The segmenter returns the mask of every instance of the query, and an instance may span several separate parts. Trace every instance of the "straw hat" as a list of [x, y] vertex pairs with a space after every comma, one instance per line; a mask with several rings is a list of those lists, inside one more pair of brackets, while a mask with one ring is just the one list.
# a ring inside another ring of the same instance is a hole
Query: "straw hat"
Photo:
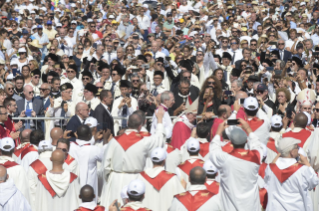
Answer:
[[43, 46], [38, 43], [40, 42], [36, 39], [32, 40], [34, 41], [28, 43], [28, 44], [37, 48], [43, 48]]

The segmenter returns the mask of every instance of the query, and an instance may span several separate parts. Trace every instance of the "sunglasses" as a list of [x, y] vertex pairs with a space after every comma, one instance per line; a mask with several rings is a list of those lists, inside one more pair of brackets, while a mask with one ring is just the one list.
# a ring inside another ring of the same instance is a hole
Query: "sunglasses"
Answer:
[[55, 49], [50, 49], [50, 51], [55, 51]]
[[319, 112], [319, 109], [315, 109], [316, 112]]
[[90, 78], [86, 77], [82, 77], [82, 80], [90, 80]]
[[255, 92], [263, 94], [265, 92], [261, 90], [258, 90]]
[[8, 88], [9, 91], [14, 89], [12, 88]]
[[250, 97], [254, 97], [254, 94], [252, 93], [248, 93], [249, 98]]
[[208, 85], [215, 85], [215, 82], [208, 82]]
[[133, 51], [133, 49], [127, 49], [127, 51]]
[[261, 44], [264, 44], [266, 42], [261, 42]]
[[38, 79], [40, 77], [38, 76], [34, 76], [35, 79]]
[[34, 94], [34, 91], [30, 91], [29, 94]]
[[275, 35], [269, 35], [269, 37], [275, 37]]
[[67, 71], [67, 73], [74, 73], [76, 71]]
[[83, 50], [83, 48], [78, 48], [78, 50]]
[[138, 82], [140, 81], [138, 80], [132, 80], [133, 83]]
[[232, 45], [237, 45], [237, 42], [233, 42], [233, 43], [230, 44]]
[[109, 42], [112, 40], [103, 40]]
[[228, 43], [228, 41], [222, 41], [222, 43]]
[[251, 46], [257, 46], [257, 44], [251, 44]]
[[59, 149], [66, 153], [67, 151], [67, 149], [63, 148], [56, 148]]
[[103, 87], [97, 86], [96, 87], [96, 88], [101, 89], [103, 89]]
[[112, 76], [116, 76], [118, 74], [113, 73]]
[[203, 56], [203, 54], [197, 54], [197, 56]]
[[48, 89], [39, 88], [40, 91], [50, 90]]
[[292, 63], [292, 65], [296, 65], [296, 63]]

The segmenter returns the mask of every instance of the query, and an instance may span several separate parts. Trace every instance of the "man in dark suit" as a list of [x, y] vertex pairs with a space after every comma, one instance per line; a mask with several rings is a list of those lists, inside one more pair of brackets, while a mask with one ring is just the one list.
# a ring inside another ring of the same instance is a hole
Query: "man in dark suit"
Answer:
[[99, 123], [97, 127], [97, 131], [101, 130], [105, 130], [110, 129], [113, 136], [115, 135], [114, 132], [114, 123], [113, 118], [111, 114], [111, 107], [113, 99], [112, 92], [108, 90], [103, 90], [100, 94], [100, 98], [101, 102], [95, 109], [95, 111], [93, 117], [97, 119], [98, 123]]
[[278, 44], [279, 54], [279, 59], [284, 61], [286, 64], [289, 58], [290, 60], [292, 57], [292, 53], [289, 51], [285, 50], [285, 41], [281, 39], [280, 38], [278, 42], [277, 46]]
[[[34, 98], [34, 94], [33, 87], [27, 84], [24, 88], [23, 92], [25, 96], [26, 97], [22, 99], [17, 101], [17, 109], [14, 115], [16, 118], [17, 116], [24, 117], [42, 117], [44, 116], [44, 112], [43, 101], [39, 99]], [[25, 120], [24, 123], [24, 129], [34, 129], [39, 128], [37, 129], [42, 129], [42, 124], [40, 123], [44, 120], [37, 120], [39, 121], [33, 120]]]
[[[47, 109], [50, 105], [50, 98], [49, 100], [50, 90], [51, 90], [49, 85], [48, 83], [44, 83], [40, 86], [39, 91], [40, 89], [40, 96], [38, 96], [35, 98], [42, 100], [44, 108], [44, 113], [46, 113]], [[44, 129], [45, 131], [44, 121], [42, 121], [42, 131], [45, 132]]]
[[71, 138], [68, 140], [72, 141], [75, 141], [74, 131], [75, 133], [80, 125], [83, 125], [86, 118], [89, 117], [89, 108], [87, 104], [83, 102], [80, 102], [76, 105], [75, 110], [75, 115], [71, 117], [67, 124], [66, 129], [66, 130], [70, 130], [72, 131], [70, 134]]

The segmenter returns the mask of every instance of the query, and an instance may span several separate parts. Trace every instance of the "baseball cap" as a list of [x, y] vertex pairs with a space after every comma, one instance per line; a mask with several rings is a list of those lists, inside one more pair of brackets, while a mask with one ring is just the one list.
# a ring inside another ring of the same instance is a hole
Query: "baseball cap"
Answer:
[[70, 7], [71, 6], [72, 7], [76, 7], [76, 4], [75, 3], [71, 3]]
[[43, 29], [43, 26], [42, 25], [38, 25], [37, 28], [39, 29]]
[[257, 87], [257, 93], [259, 91], [263, 91], [267, 90], [267, 86], [264, 84], [259, 84]]
[[256, 98], [254, 97], [249, 97], [245, 99], [244, 104], [244, 108], [248, 110], [253, 111], [258, 109], [258, 102]]
[[42, 140], [44, 141], [40, 141], [38, 146], [38, 150], [40, 150], [51, 149], [52, 147], [52, 146], [51, 142], [47, 140]]
[[52, 25], [52, 21], [50, 20], [48, 20], [47, 23], [47, 25]]
[[165, 160], [167, 156], [167, 154], [166, 150], [162, 149], [164, 148], [157, 147], [159, 148], [156, 148], [152, 151], [151, 156], [151, 160], [154, 162], [160, 162]]
[[88, 117], [85, 121], [85, 125], [87, 125], [91, 128], [97, 127], [98, 123], [96, 118], [92, 117]]
[[145, 186], [144, 182], [139, 179], [134, 179], [136, 180], [131, 181], [128, 186], [128, 192], [127, 190], [128, 194], [129, 194], [133, 196], [139, 196], [145, 193]]
[[216, 174], [218, 171], [216, 167], [214, 165], [210, 160], [209, 160], [205, 161], [205, 162], [203, 166], [203, 168], [206, 172], [206, 174], [213, 175], [211, 174]]
[[190, 152], [195, 152], [199, 151], [200, 147], [199, 141], [198, 140], [194, 138], [190, 138], [187, 143], [187, 150]]
[[27, 29], [23, 29], [22, 32], [22, 34], [28, 34], [29, 33]]
[[128, 186], [127, 185], [123, 187], [121, 191], [121, 195], [120, 193], [122, 199], [128, 199], [129, 198], [127, 194], [128, 188]]
[[57, 27], [62, 27], [62, 24], [61, 23], [57, 23], [56, 26]]
[[275, 114], [275, 116], [274, 114], [271, 118], [271, 126], [275, 128], [280, 128], [282, 125], [282, 119], [280, 115]]
[[232, 144], [237, 145], [241, 145], [246, 143], [247, 141], [247, 134], [240, 128], [236, 126], [237, 127], [232, 127], [234, 128], [230, 131], [230, 135], [229, 137], [231, 141]]
[[73, 20], [72, 22], [71, 20], [71, 24], [74, 24], [72, 23], [77, 24], [77, 21]]
[[[12, 151], [10, 150], [14, 149], [15, 145], [13, 139], [9, 137], [6, 137], [0, 140], [0, 149], [7, 152]], [[6, 149], [5, 150], [4, 146], [10, 146], [10, 148]]]
[[26, 53], [26, 49], [24, 48], [19, 48], [18, 53]]
[[114, 15], [110, 15], [109, 18], [110, 20], [110, 18], [114, 19], [115, 18]]

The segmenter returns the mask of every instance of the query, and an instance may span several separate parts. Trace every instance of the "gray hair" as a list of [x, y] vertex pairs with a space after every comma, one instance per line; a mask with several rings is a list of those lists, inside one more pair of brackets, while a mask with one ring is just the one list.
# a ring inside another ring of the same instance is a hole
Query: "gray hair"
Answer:
[[278, 152], [281, 154], [280, 157], [288, 157], [290, 153], [290, 151], [292, 151], [295, 147], [296, 149], [296, 146], [298, 144], [292, 145], [287, 148], [283, 151]]
[[8, 81], [4, 84], [4, 88], [5, 90], [7, 85], [12, 85], [14, 88], [15, 86], [12, 82]]
[[132, 80], [132, 78], [138, 77], [140, 80], [140, 76], [136, 73], [135, 72], [130, 75], [130, 79]]
[[278, 43], [279, 41], [283, 41], [285, 44], [285, 40], [283, 39], [278, 39]]
[[285, 62], [281, 60], [277, 59], [279, 60], [276, 60], [276, 63], [280, 63], [280, 69], [283, 69], [285, 66]]
[[236, 83], [237, 87], [243, 87], [243, 83], [242, 80], [238, 79], [235, 80], [231, 83]]
[[42, 152], [49, 151], [53, 151], [53, 147], [51, 146], [52, 147], [43, 146], [43, 149], [38, 149], [38, 153], [41, 154]]
[[305, 42], [311, 42], [311, 45], [313, 45], [313, 40], [311, 39], [306, 39]]
[[168, 100], [170, 100], [170, 94], [174, 94], [170, 91], [166, 91], [162, 93], [161, 96], [161, 100], [160, 98], [161, 102], [162, 103], [163, 103]]

